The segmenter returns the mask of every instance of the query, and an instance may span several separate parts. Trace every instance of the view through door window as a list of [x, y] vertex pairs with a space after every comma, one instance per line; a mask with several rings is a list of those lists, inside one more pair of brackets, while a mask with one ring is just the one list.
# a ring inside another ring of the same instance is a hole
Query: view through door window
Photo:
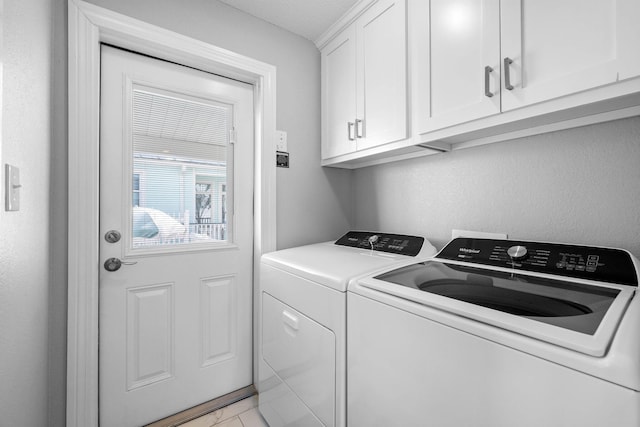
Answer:
[[136, 87], [133, 91], [133, 104], [131, 196], [131, 228], [133, 249], [167, 245], [177, 245], [225, 242], [230, 239], [231, 228], [227, 221], [227, 188], [231, 188], [228, 179], [231, 175], [232, 152], [229, 148], [229, 139], [232, 126], [232, 105], [144, 87]]

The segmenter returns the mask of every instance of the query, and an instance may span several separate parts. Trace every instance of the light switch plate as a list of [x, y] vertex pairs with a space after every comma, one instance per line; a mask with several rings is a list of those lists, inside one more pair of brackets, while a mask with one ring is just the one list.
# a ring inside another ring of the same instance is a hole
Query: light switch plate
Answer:
[[276, 151], [284, 152], [288, 152], [287, 133], [288, 132], [276, 130]]
[[20, 189], [21, 187], [20, 182], [19, 169], [13, 165], [6, 164], [5, 169], [5, 211], [18, 211], [20, 208]]

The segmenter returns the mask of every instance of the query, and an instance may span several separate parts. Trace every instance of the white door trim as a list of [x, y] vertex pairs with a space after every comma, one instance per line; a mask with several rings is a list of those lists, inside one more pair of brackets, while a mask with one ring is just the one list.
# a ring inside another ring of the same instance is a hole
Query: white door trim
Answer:
[[[246, 82], [254, 85], [255, 111], [255, 190], [254, 285], [258, 280], [260, 255], [276, 249], [275, 184], [276, 67], [78, 0], [69, 0], [69, 64], [68, 77], [69, 91], [68, 202], [69, 212], [68, 259], [67, 426], [82, 427], [98, 426], [98, 313], [99, 233], [98, 224], [99, 202], [99, 127], [100, 43], [107, 43]], [[254, 330], [258, 316], [254, 314]]]

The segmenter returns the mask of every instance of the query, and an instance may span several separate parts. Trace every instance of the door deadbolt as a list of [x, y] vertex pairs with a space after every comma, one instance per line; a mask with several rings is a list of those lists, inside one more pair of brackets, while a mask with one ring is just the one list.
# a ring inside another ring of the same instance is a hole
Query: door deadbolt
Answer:
[[111, 258], [107, 259], [104, 264], [104, 269], [110, 272], [114, 272], [120, 269], [122, 265], [134, 265], [138, 263], [136, 262], [124, 262], [117, 258]]
[[121, 233], [116, 230], [111, 230], [105, 233], [105, 240], [109, 243], [114, 243], [118, 242], [121, 238]]

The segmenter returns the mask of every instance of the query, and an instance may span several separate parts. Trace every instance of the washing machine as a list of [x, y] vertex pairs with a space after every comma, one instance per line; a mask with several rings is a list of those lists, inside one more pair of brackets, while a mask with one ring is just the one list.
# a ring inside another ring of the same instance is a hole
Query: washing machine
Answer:
[[626, 250], [589, 246], [527, 241], [459, 238], [451, 241], [433, 259], [369, 275], [350, 284], [348, 291], [348, 426], [417, 426], [532, 427], [601, 426], [634, 427], [640, 426], [640, 299], [638, 295], [638, 260]]
[[432, 256], [436, 253], [435, 248], [422, 237], [394, 234], [350, 231], [335, 242], [327, 242], [282, 250], [263, 255], [260, 270], [260, 302], [258, 384], [259, 411], [271, 427], [286, 426], [345, 426], [346, 414], [346, 290], [350, 281], [363, 275], [390, 268], [414, 263]]

